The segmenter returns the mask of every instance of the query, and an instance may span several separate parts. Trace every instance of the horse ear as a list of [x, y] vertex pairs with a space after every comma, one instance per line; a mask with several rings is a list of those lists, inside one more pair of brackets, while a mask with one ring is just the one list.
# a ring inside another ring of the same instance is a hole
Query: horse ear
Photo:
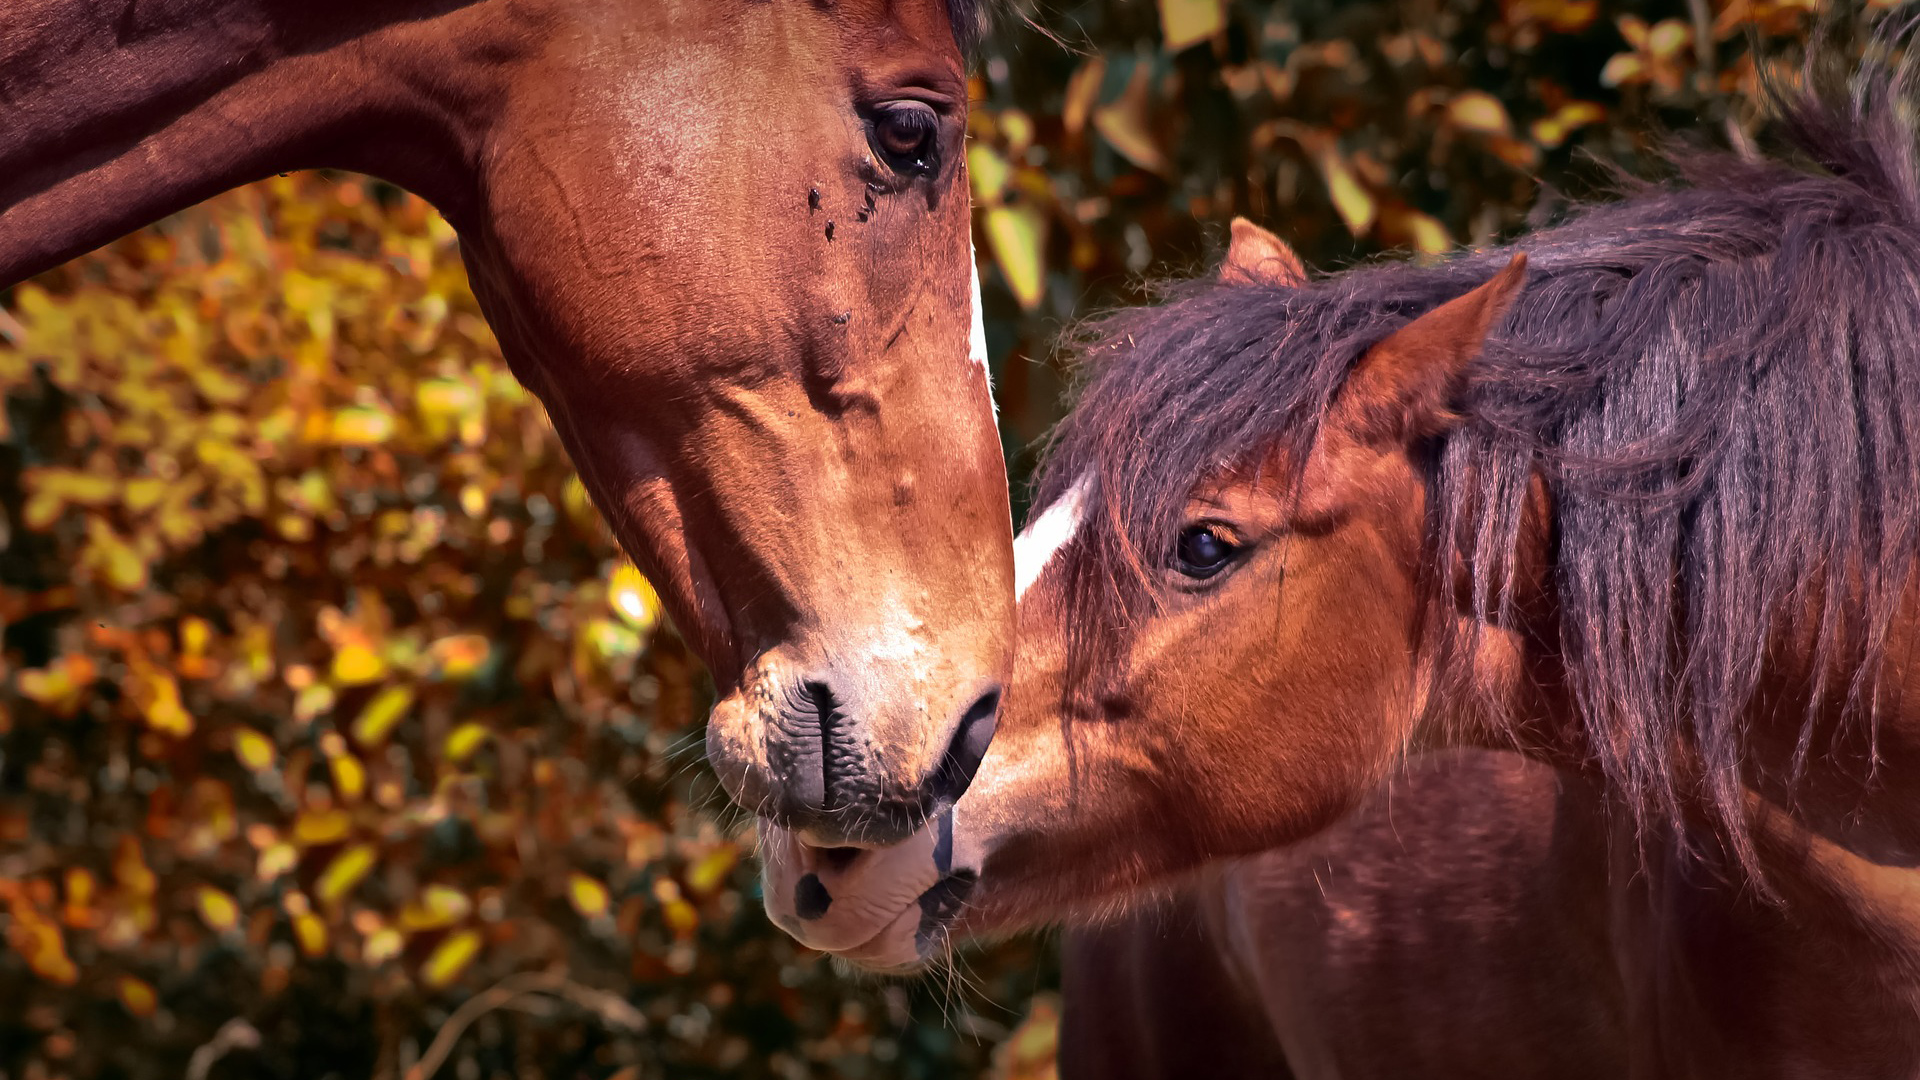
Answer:
[[1230, 226], [1230, 247], [1220, 271], [1221, 280], [1283, 288], [1297, 287], [1306, 284], [1306, 272], [1303, 264], [1296, 254], [1274, 234], [1243, 217], [1235, 217]]
[[1481, 353], [1488, 333], [1496, 326], [1525, 286], [1527, 261], [1524, 253], [1516, 253], [1506, 267], [1485, 283], [1415, 319], [1374, 347], [1362, 358], [1338, 394], [1326, 421], [1333, 429], [1361, 443], [1404, 442], [1442, 431], [1453, 418], [1448, 403], [1461, 372]]

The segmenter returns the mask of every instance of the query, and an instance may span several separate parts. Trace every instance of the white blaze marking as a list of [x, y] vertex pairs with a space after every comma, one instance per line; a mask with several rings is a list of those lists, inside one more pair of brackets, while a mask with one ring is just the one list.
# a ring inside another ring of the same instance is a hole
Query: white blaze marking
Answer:
[[971, 293], [970, 297], [971, 317], [970, 358], [978, 364], [986, 380], [989, 400], [997, 421], [997, 401], [993, 399], [990, 367], [986, 342], [980, 281], [977, 258], [970, 238], [969, 261], [971, 273]]
[[1015, 538], [1014, 547], [1016, 601], [1036, 581], [1061, 548], [1074, 538], [1082, 522], [1086, 492], [1091, 483], [1088, 475], [1082, 475], [1064, 495], [1053, 503]]

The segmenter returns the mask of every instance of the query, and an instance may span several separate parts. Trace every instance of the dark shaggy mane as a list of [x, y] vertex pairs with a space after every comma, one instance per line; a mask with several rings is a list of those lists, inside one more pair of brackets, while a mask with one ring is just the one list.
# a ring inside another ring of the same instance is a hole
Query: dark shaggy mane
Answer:
[[[1761, 161], [1702, 151], [1674, 155], [1675, 181], [1644, 185], [1507, 247], [1464, 253], [1439, 265], [1372, 264], [1289, 290], [1202, 280], [1174, 288], [1170, 301], [1098, 319], [1073, 338], [1085, 379], [1074, 411], [1057, 430], [1042, 467], [1036, 510], [1091, 476], [1089, 514], [1067, 562], [1078, 670], [1101, 679], [1118, 632], [1155, 602], [1146, 567], [1163, 562], [1195, 484], [1230, 462], [1303, 458], [1331, 397], [1362, 353], [1413, 318], [1485, 281], [1519, 249], [1529, 256], [1529, 284], [1468, 374], [1459, 405], [1465, 421], [1431, 447], [1430, 559], [1448, 542], [1469, 555], [1481, 625], [1512, 616], [1503, 588], [1531, 477], [1544, 476], [1552, 494], [1558, 650], [1593, 760], [1637, 822], [1679, 825], [1703, 805], [1715, 826], [1699, 838], [1754, 869], [1741, 800], [1750, 721], [1763, 672], [1784, 641], [1813, 642], [1794, 770], [1843, 739], [1860, 748], [1862, 780], [1871, 780], [1880, 663], [1899, 598], [1920, 550], [1920, 160], [1907, 75], [1879, 66], [1856, 76], [1852, 94], [1803, 89], [1776, 95], [1785, 152]], [[1434, 639], [1443, 691], [1465, 643]], [[1455, 620], [1432, 618], [1432, 633], [1445, 640]], [[1432, 589], [1432, 608], [1455, 603]]]
[[994, 0], [946, 0], [950, 23], [955, 37], [965, 55], [971, 58], [988, 28], [992, 14]]

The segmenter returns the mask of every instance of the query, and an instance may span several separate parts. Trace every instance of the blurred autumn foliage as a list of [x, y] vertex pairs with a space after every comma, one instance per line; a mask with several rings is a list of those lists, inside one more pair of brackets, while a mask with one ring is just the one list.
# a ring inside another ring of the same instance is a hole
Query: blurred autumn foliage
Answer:
[[[1052, 1077], [1054, 1016], [1044, 943], [1016, 942], [921, 983], [878, 984], [845, 977], [775, 932], [760, 913], [744, 830], [699, 764], [707, 686], [639, 575], [620, 561], [536, 405], [510, 376], [468, 290], [450, 229], [421, 201], [373, 180], [301, 174], [240, 189], [0, 296], [0, 620], [5, 623], [0, 742], [0, 1077], [572, 1077]], [[1811, 0], [1294, 2], [1086, 0], [1005, 15], [981, 56], [969, 156], [1006, 439], [1018, 479], [1063, 395], [1050, 344], [1068, 318], [1147, 295], [1148, 279], [1202, 268], [1235, 213], [1267, 223], [1322, 269], [1397, 248], [1424, 257], [1520, 230], [1545, 188], [1589, 192], [1604, 160], [1644, 172], [1657, 132], [1743, 143], [1756, 130], [1756, 60], [1792, 67], [1812, 21]]]

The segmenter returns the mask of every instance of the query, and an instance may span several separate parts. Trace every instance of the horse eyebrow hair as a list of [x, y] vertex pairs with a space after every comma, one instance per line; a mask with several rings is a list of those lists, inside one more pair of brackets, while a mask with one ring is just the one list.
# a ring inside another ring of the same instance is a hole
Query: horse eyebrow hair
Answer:
[[1091, 473], [1078, 478], [1072, 486], [1026, 526], [1014, 540], [1015, 596], [1017, 603], [1056, 556], [1077, 534], [1083, 522], [1086, 496], [1091, 486]]

